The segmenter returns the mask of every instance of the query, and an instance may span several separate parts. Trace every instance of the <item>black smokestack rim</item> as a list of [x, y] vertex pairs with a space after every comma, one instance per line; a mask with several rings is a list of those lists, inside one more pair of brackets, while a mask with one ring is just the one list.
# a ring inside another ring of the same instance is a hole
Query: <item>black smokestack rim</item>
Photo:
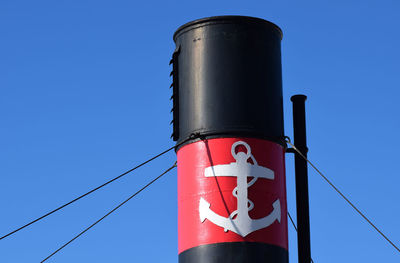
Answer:
[[181, 33], [182, 34], [190, 30], [201, 27], [206, 26], [213, 24], [234, 23], [245, 23], [252, 24], [255, 26], [265, 26], [270, 27], [279, 37], [281, 41], [283, 37], [283, 33], [280, 27], [273, 23], [269, 21], [259, 18], [247, 16], [231, 15], [225, 16], [215, 16], [198, 19], [187, 23], [179, 27], [175, 32], [173, 36], [174, 43]]

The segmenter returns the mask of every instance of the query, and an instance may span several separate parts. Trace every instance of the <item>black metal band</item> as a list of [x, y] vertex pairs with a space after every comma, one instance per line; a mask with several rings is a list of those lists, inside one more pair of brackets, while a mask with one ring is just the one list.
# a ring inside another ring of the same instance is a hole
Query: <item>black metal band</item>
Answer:
[[179, 263], [243, 263], [247, 262], [256, 263], [264, 263], [268, 262], [275, 263], [288, 263], [288, 251], [281, 247], [262, 243], [248, 242], [227, 242], [225, 243], [218, 243], [200, 246], [189, 249], [179, 254]]

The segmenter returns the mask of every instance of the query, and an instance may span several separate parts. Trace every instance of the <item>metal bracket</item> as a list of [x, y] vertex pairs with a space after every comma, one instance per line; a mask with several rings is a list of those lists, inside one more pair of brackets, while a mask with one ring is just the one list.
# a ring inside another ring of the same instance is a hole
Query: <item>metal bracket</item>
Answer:
[[180, 46], [177, 46], [177, 47], [173, 53], [170, 63], [171, 66], [171, 63], [173, 68], [170, 74], [171, 77], [172, 75], [172, 83], [170, 87], [171, 89], [172, 87], [172, 94], [171, 99], [173, 102], [173, 106], [171, 111], [173, 114], [173, 121], [172, 119], [171, 123], [173, 126], [173, 131], [171, 137], [174, 141], [177, 141], [179, 137], [179, 76], [178, 57], [180, 53]]

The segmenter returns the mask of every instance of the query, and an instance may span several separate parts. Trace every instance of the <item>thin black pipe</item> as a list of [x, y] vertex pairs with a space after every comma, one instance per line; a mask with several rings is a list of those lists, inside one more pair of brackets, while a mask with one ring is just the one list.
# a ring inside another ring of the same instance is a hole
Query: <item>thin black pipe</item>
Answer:
[[[298, 232], [297, 230], [298, 242], [298, 263], [311, 263], [310, 233], [309, 208], [308, 179], [307, 161], [297, 153], [295, 153], [296, 194], [297, 220], [297, 224]], [[291, 97], [291, 100], [293, 104], [293, 116], [294, 138], [294, 144], [306, 158], [308, 150], [306, 136], [305, 102], [307, 97], [304, 95], [296, 95]]]

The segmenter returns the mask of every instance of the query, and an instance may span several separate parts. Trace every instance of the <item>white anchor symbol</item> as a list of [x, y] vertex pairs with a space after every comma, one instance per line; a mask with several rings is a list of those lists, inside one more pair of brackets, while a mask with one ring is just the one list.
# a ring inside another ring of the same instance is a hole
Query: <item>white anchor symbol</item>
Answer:
[[[265, 167], [259, 166], [251, 151], [250, 146], [246, 143], [242, 141], [237, 141], [232, 145], [231, 152], [236, 161], [229, 164], [212, 166], [205, 169], [205, 177], [224, 176], [230, 176], [237, 177], [237, 184], [232, 193], [237, 199], [237, 210], [233, 211], [228, 217], [224, 217], [217, 214], [210, 209], [210, 204], [203, 198], [200, 199], [199, 208], [200, 219], [202, 223], [207, 219], [213, 223], [223, 228], [226, 233], [229, 230], [238, 234], [244, 237], [257, 230], [268, 227], [275, 221], [281, 222], [281, 208], [279, 199], [273, 202], [273, 211], [268, 215], [263, 218], [257, 219], [251, 219], [248, 212], [253, 209], [254, 203], [248, 199], [248, 187], [252, 186], [259, 177], [274, 180], [274, 171]], [[235, 150], [238, 145], [244, 145], [248, 153], [240, 152], [236, 153]], [[254, 177], [248, 184], [247, 182], [247, 177]], [[253, 161], [254, 164], [246, 162], [250, 157]]]

